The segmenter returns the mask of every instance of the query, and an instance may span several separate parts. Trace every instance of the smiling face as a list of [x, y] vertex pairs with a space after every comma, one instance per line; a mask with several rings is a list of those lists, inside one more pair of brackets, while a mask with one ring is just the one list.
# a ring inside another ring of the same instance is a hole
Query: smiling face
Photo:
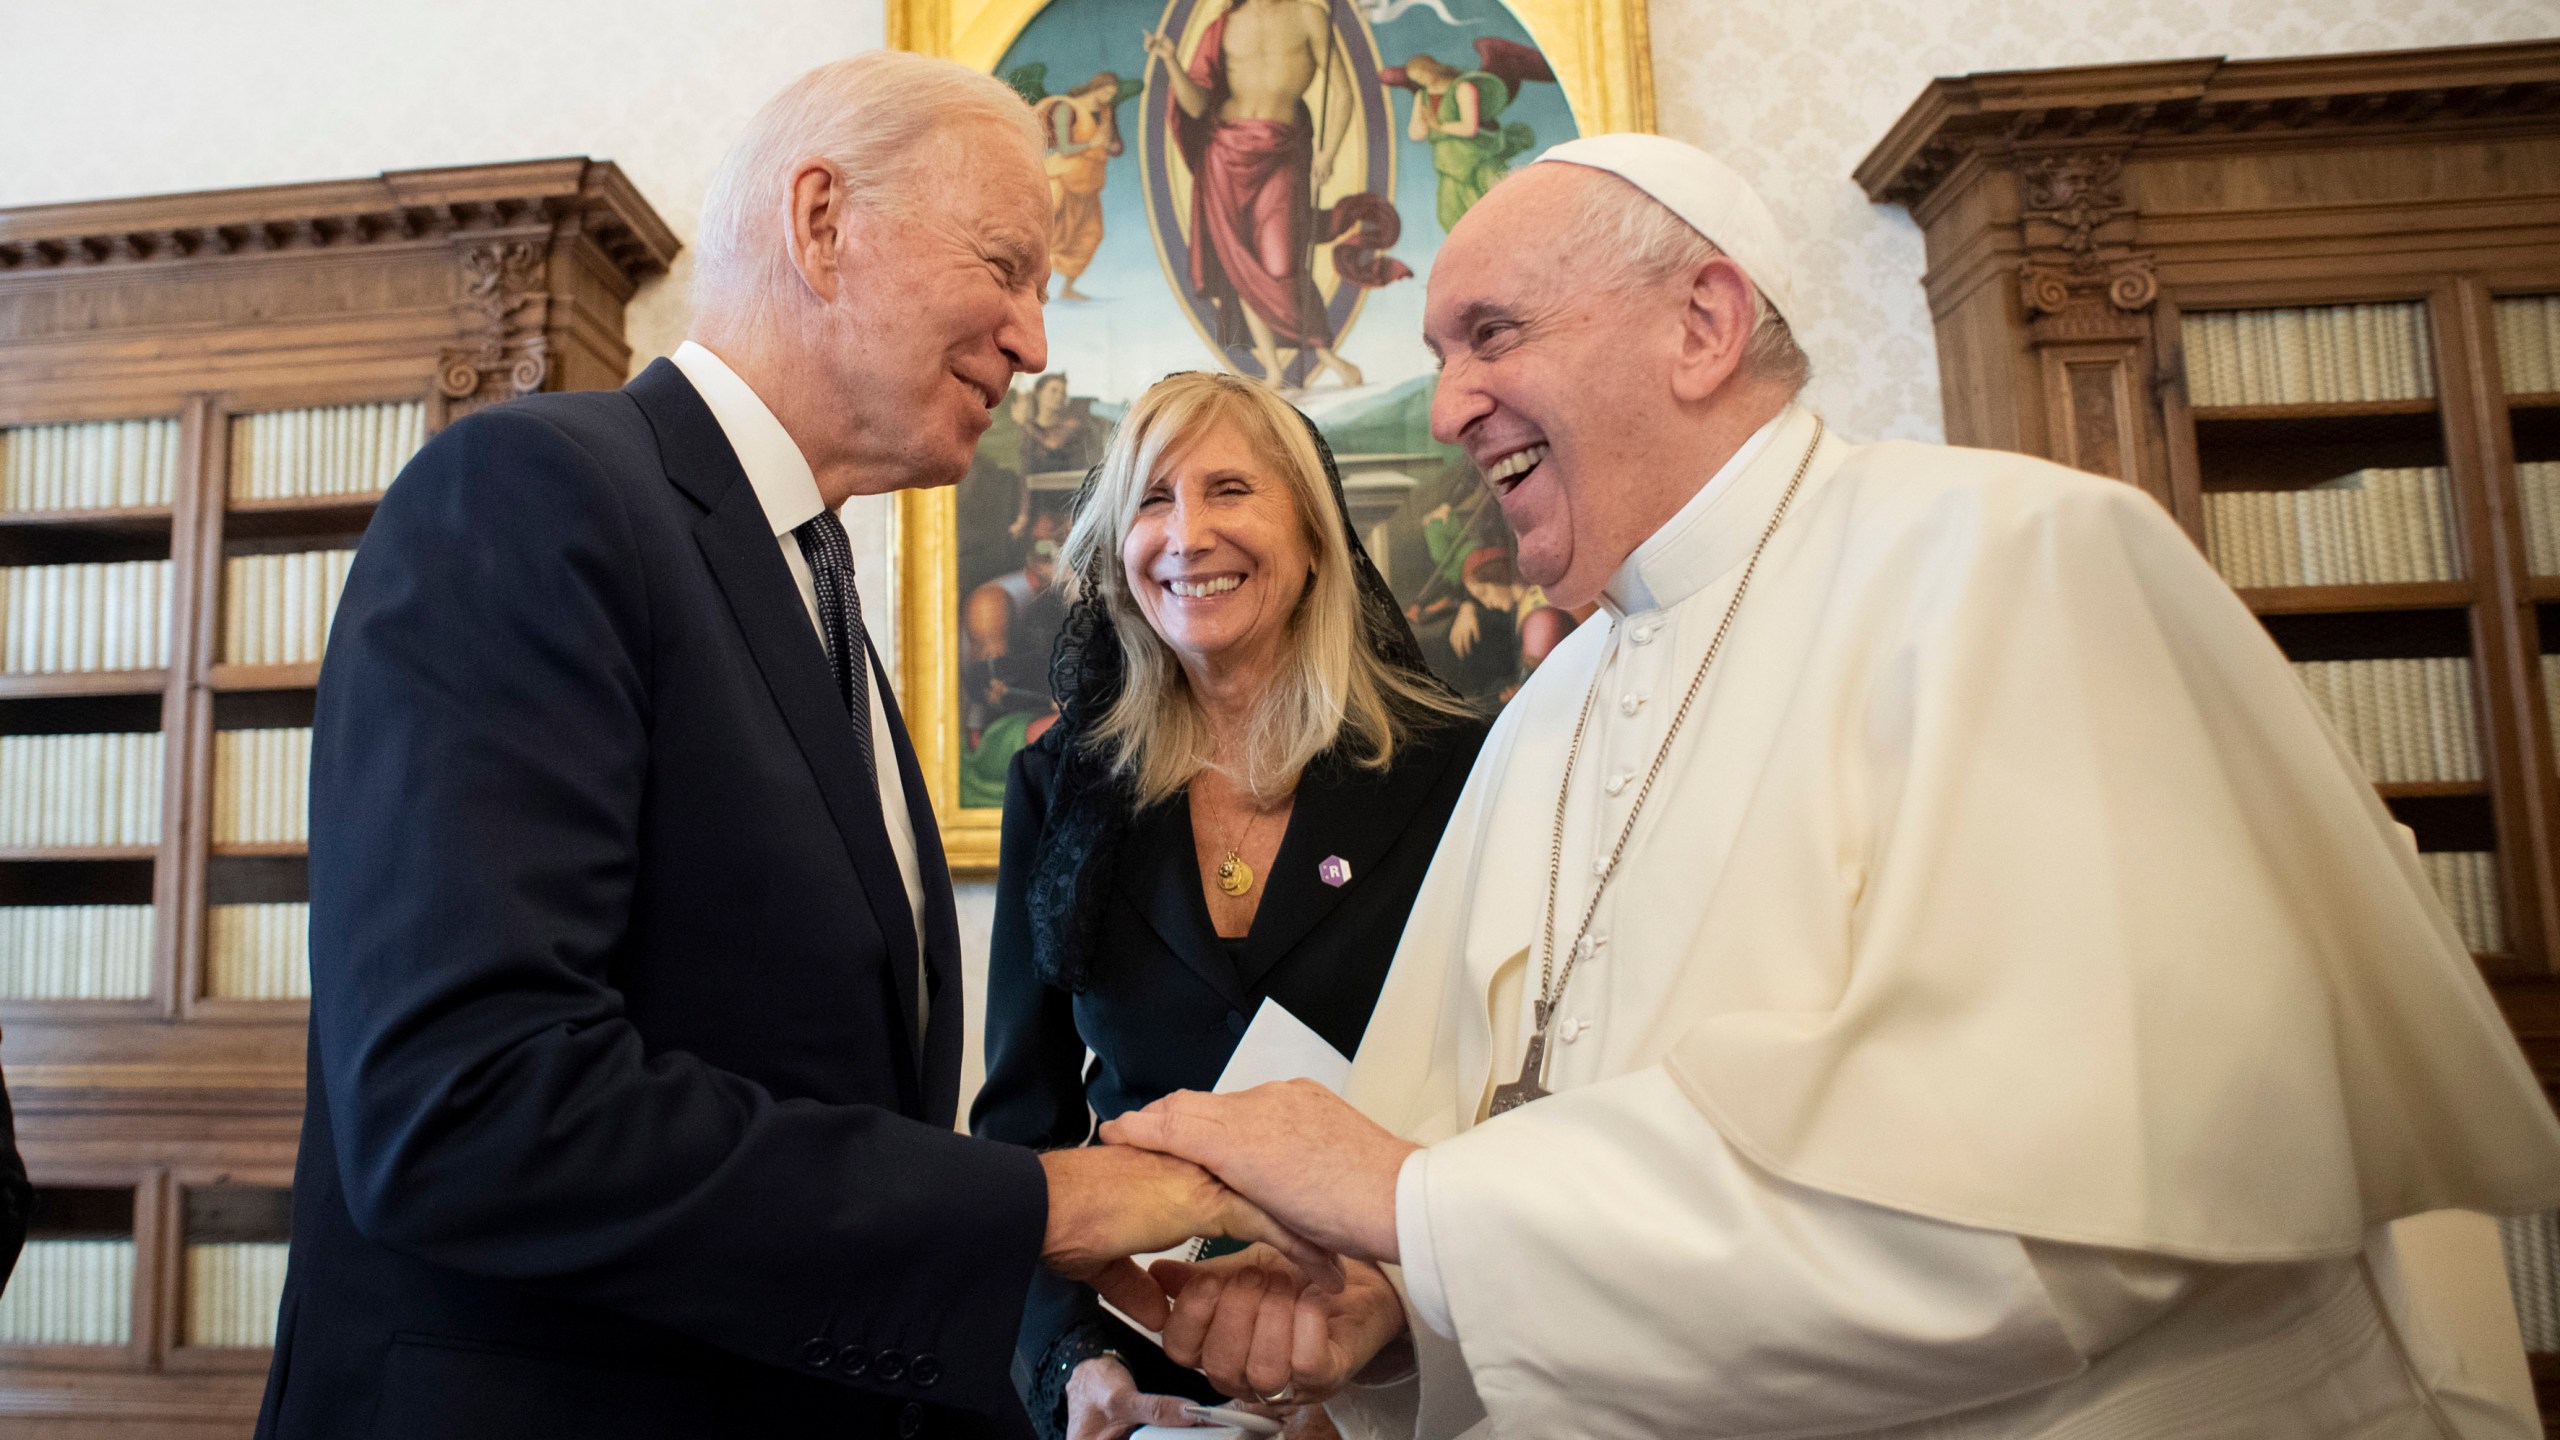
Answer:
[[955, 483], [968, 470], [975, 447], [1016, 374], [1040, 372], [1047, 362], [1041, 306], [1047, 283], [1048, 196], [1038, 158], [1017, 134], [981, 121], [937, 135], [903, 206], [852, 207], [837, 232], [840, 281], [823, 314], [824, 345], [849, 448], [865, 478], [861, 491]]
[[1510, 177], [1469, 211], [1438, 254], [1429, 283], [1424, 338], [1443, 363], [1431, 413], [1433, 436], [1464, 448], [1496, 494], [1518, 543], [1519, 571], [1561, 605], [1577, 605], [1593, 599], [1636, 546], [1667, 516], [1648, 493], [1664, 485], [1660, 441], [1678, 409], [1671, 378], [1682, 340], [1684, 284], [1630, 293], [1590, 284], [1580, 227], [1553, 222], [1582, 202], [1577, 186], [1623, 183], [1579, 165], [1536, 164]]
[[1310, 583], [1314, 556], [1293, 484], [1272, 458], [1262, 455], [1233, 424], [1217, 423], [1160, 462], [1144, 489], [1119, 551], [1126, 582], [1142, 616], [1195, 677], [1206, 679], [1261, 673], [1276, 665], [1288, 640], [1289, 623]]

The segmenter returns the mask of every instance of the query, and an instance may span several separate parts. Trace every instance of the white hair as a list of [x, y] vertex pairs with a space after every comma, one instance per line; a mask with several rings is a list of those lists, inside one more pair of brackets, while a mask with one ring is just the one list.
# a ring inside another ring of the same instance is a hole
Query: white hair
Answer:
[[[1604, 288], [1629, 293], [1693, 275], [1702, 264], [1726, 253], [1675, 213], [1635, 185], [1615, 175], [1603, 175], [1611, 183], [1587, 186], [1564, 222], [1568, 233], [1580, 237], [1574, 252], [1599, 258], [1587, 278]], [[1792, 334], [1791, 327], [1755, 283], [1750, 283], [1753, 327], [1735, 374], [1783, 385], [1791, 395], [1802, 390], [1812, 377], [1811, 361]]]
[[895, 50], [877, 49], [809, 70], [764, 105], [723, 159], [706, 192], [696, 243], [693, 295], [696, 313], [754, 327], [794, 292], [796, 273], [790, 252], [788, 185], [795, 170], [809, 158], [832, 164], [852, 205], [894, 210], [914, 200], [936, 135], [975, 121], [1012, 130], [1035, 158], [1042, 147], [1036, 123], [1026, 102], [1006, 83], [952, 62]]

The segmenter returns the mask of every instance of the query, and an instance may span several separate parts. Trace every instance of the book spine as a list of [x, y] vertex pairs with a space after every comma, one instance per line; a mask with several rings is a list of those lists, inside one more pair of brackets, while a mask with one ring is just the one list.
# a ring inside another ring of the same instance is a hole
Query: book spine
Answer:
[[35, 1239], [27, 1242], [11, 1284], [0, 1295], [0, 1345], [42, 1345], [122, 1346], [130, 1342], [135, 1247], [129, 1238], [112, 1240]]

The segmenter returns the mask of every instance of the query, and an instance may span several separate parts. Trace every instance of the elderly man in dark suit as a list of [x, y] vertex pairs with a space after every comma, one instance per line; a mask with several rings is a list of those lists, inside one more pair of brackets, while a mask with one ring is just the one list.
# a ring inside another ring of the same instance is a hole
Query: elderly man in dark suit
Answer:
[[1194, 1167], [1123, 1149], [1038, 1154], [953, 1133], [963, 1014], [953, 901], [918, 766], [865, 629], [839, 508], [850, 496], [957, 481], [1013, 376], [1043, 369], [1047, 202], [1032, 118], [1001, 83], [934, 60], [880, 52], [815, 70], [769, 104], [725, 163], [704, 206], [694, 339], [618, 392], [540, 397], [468, 417], [433, 441], [386, 496], [351, 576], [320, 686], [312, 781], [313, 1024], [292, 1263], [259, 1433], [268, 1438], [1012, 1435], [1023, 1425], [1006, 1369], [1027, 1284], [1042, 1263], [1144, 1310], [1163, 1301], [1122, 1257], [1205, 1232], [1286, 1236]]

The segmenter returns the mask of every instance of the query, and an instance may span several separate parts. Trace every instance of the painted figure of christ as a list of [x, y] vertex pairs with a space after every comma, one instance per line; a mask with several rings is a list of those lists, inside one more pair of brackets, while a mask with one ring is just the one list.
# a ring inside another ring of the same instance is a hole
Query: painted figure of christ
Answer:
[[1195, 179], [1189, 284], [1218, 309], [1221, 345], [1248, 343], [1267, 380], [1281, 381], [1283, 348], [1313, 353], [1307, 382], [1331, 368], [1347, 387], [1361, 384], [1361, 372], [1333, 350], [1334, 334], [1309, 268], [1316, 193], [1330, 174], [1357, 107], [1352, 75], [1332, 35], [1329, 11], [1323, 0], [1236, 0], [1202, 34], [1186, 67], [1173, 40], [1157, 32], [1144, 37], [1147, 53], [1163, 61], [1171, 89], [1172, 127]]

